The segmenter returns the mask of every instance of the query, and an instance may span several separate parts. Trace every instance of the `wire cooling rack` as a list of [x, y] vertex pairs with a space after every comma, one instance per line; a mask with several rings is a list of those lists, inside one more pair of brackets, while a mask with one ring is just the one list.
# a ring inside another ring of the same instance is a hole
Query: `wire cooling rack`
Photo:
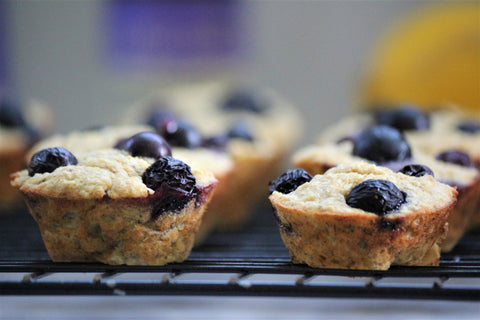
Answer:
[[326, 297], [401, 299], [458, 300], [480, 300], [480, 233], [466, 235], [452, 252], [442, 255], [440, 267], [393, 267], [387, 271], [365, 271], [329, 269], [314, 269], [304, 265], [295, 265], [291, 263], [286, 249], [283, 244], [269, 207], [258, 209], [248, 226], [239, 232], [213, 234], [200, 246], [194, 249], [186, 262], [159, 267], [145, 266], [110, 266], [102, 264], [54, 263], [49, 259], [36, 224], [25, 208], [0, 214], [0, 295], [184, 295]]

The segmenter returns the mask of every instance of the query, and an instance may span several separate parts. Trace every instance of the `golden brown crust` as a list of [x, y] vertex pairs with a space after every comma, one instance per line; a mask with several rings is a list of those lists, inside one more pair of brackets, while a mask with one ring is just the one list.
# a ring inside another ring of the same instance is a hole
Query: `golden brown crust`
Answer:
[[83, 199], [79, 200], [55, 199], [37, 195], [25, 194], [26, 202], [32, 215], [38, 224], [46, 247], [51, 258], [55, 262], [100, 262], [113, 265], [125, 264], [130, 265], [162, 265], [173, 262], [181, 262], [187, 258], [193, 246], [196, 234], [200, 226], [203, 213], [211, 196], [211, 190], [207, 190], [205, 196], [205, 202], [197, 207], [193, 199], [187, 207], [179, 212], [167, 212], [152, 221], [152, 210], [156, 202], [137, 199], [115, 200], [109, 198], [99, 199]]
[[[329, 171], [323, 176], [316, 176], [312, 182], [302, 185], [295, 191], [287, 195], [275, 191], [269, 198], [275, 209], [282, 239], [287, 247], [294, 263], [305, 263], [312, 267], [358, 269], [386, 270], [392, 265], [438, 265], [439, 255], [437, 243], [441, 241], [447, 232], [447, 219], [456, 201], [457, 193], [454, 189], [428, 178], [416, 186], [415, 178], [403, 175], [378, 171], [374, 175], [361, 173], [376, 169], [367, 164], [355, 164], [351, 166], [341, 166]], [[394, 182], [402, 191], [410, 187], [406, 197], [411, 199], [396, 213], [380, 217], [375, 214], [352, 208], [345, 204], [345, 195], [356, 183], [373, 177], [381, 178]], [[428, 192], [437, 193], [434, 205], [421, 203], [421, 197]], [[312, 205], [304, 204], [307, 197], [311, 197]], [[350, 168], [355, 166], [364, 168], [360, 170]]]

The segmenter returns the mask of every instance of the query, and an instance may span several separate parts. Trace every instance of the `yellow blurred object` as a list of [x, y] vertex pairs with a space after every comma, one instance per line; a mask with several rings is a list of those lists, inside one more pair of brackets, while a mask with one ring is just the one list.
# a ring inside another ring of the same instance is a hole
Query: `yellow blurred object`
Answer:
[[480, 115], [480, 2], [456, 2], [438, 5], [431, 5], [417, 11], [412, 15], [402, 20], [384, 35], [375, 49], [369, 67], [368, 73], [360, 91], [360, 101], [364, 106], [376, 103], [415, 103], [426, 108], [433, 108], [446, 103], [459, 105], [466, 111]]

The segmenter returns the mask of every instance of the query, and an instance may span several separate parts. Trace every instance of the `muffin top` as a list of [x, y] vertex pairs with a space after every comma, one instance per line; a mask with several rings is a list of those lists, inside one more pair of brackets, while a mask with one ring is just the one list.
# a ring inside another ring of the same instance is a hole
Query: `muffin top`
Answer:
[[[140, 132], [154, 132], [153, 128], [147, 125], [120, 125], [116, 126], [108, 126], [94, 130], [74, 131], [64, 135], [58, 134], [43, 140], [34, 145], [29, 151], [27, 157], [28, 162], [34, 153], [46, 148], [53, 147], [62, 147], [76, 154], [84, 153], [99, 150], [113, 148], [120, 140], [128, 138]], [[171, 149], [173, 157], [185, 162], [197, 168], [202, 168], [213, 173], [217, 177], [224, 176], [232, 170], [233, 162], [231, 158], [228, 154], [205, 148], [190, 149], [179, 147], [175, 147]]]
[[[13, 174], [11, 184], [23, 192], [43, 196], [55, 198], [80, 199], [100, 199], [106, 197], [114, 199], [129, 198], [140, 198], [152, 195], [155, 191], [148, 187], [142, 180], [142, 174], [156, 161], [152, 158], [142, 157], [134, 157], [125, 151], [113, 149], [104, 149], [75, 155], [79, 163], [57, 167], [52, 172], [36, 173], [31, 177], [26, 169]], [[213, 184], [216, 180], [210, 172], [201, 169], [190, 168], [198, 186]]]
[[395, 210], [388, 215], [400, 215], [415, 212], [432, 212], [450, 205], [456, 198], [457, 192], [454, 188], [436, 181], [432, 176], [428, 175], [417, 177], [408, 176], [401, 173], [396, 173], [387, 168], [378, 166], [364, 162], [356, 162], [349, 164], [342, 164], [328, 170], [325, 174], [314, 176], [312, 180], [301, 185], [295, 190], [287, 194], [276, 191], [272, 193], [271, 198], [272, 202], [278, 203], [285, 207], [293, 208], [306, 214], [316, 214], [320, 213], [349, 215], [370, 214], [374, 213], [348, 205], [346, 199], [354, 187], [368, 180], [385, 180], [392, 183], [404, 196], [404, 202]]
[[[311, 145], [296, 152], [293, 157], [293, 162], [300, 167], [309, 167], [316, 166], [320, 167], [325, 164], [332, 166], [339, 164], [348, 164], [356, 162], [365, 163], [369, 163], [369, 161], [358, 156], [352, 155], [353, 144], [349, 141], [347, 141], [337, 144]], [[477, 179], [480, 171], [473, 167], [466, 167], [455, 164], [437, 160], [433, 157], [418, 151], [414, 151], [411, 158], [394, 164], [399, 170], [403, 165], [412, 164], [423, 164], [430, 168], [433, 172], [436, 179], [443, 182], [460, 186], [467, 186]], [[387, 163], [386, 166], [394, 163]]]
[[102, 149], [111, 148], [116, 144], [118, 140], [131, 136], [139, 132], [146, 131], [154, 131], [148, 126], [144, 125], [126, 126], [107, 126], [102, 128], [87, 130], [83, 130], [73, 131], [67, 134], [57, 134], [42, 140], [32, 146], [28, 153], [27, 158], [28, 162], [34, 153], [43, 149], [51, 147], [62, 147], [74, 153], [82, 153]]

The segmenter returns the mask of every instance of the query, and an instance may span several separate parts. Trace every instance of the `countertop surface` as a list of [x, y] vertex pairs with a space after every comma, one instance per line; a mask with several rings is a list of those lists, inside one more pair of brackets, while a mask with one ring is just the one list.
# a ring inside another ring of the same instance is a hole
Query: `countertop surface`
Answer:
[[478, 319], [480, 314], [480, 302], [424, 301], [367, 299], [280, 298], [270, 297], [191, 297], [187, 296], [103, 297], [71, 297], [45, 296], [41, 297], [21, 296], [0, 298], [0, 319], [9, 319], [140, 319], [144, 320], [153, 319], [272, 319], [387, 319], [391, 320], [400, 319]]

